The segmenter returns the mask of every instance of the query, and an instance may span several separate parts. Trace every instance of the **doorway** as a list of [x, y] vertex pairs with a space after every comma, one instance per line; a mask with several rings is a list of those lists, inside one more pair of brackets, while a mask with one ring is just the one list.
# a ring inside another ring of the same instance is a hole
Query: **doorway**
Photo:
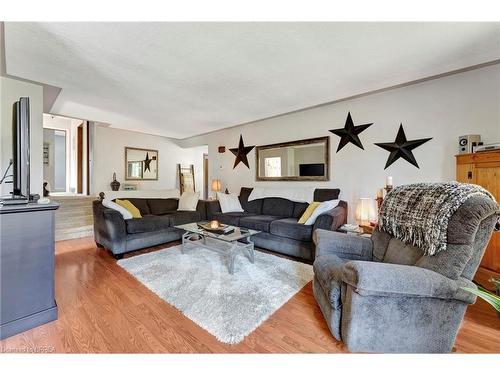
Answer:
[[203, 197], [206, 201], [208, 198], [208, 183], [209, 177], [208, 158], [208, 154], [204, 153], [203, 156]]
[[44, 139], [43, 150], [43, 161], [44, 183], [50, 195], [88, 195], [90, 191], [89, 174], [90, 169], [89, 164], [89, 125], [88, 121], [60, 116], [45, 114], [43, 116]]

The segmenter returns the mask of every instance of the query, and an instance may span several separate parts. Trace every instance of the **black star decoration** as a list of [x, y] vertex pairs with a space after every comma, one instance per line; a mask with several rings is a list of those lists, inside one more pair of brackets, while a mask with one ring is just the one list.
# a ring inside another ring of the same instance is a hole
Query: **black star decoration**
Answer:
[[153, 159], [151, 158], [150, 160], [149, 155], [147, 152], [146, 157], [146, 159], [144, 161], [144, 171], [148, 171], [147, 170], [151, 171], [150, 166], [150, 164]]
[[238, 148], [234, 148], [228, 149], [236, 156], [234, 164], [233, 169], [241, 162], [242, 162], [250, 169], [247, 157], [247, 154], [256, 146], [244, 146], [242, 135], [240, 135], [239, 143]]
[[390, 152], [389, 156], [384, 169], [386, 169], [399, 158], [402, 158], [418, 168], [419, 168], [418, 164], [412, 152], [412, 150], [432, 139], [433, 138], [427, 138], [415, 140], [407, 141], [405, 133], [401, 123], [395, 140], [395, 141], [391, 143], [376, 143], [374, 144]]
[[366, 124], [355, 126], [351, 117], [350, 112], [349, 112], [346, 120], [344, 128], [335, 129], [329, 130], [329, 131], [338, 136], [341, 137], [338, 147], [337, 152], [339, 152], [343, 147], [349, 143], [352, 143], [362, 149], [364, 149], [362, 144], [357, 134], [359, 134], [373, 124], [373, 123]]

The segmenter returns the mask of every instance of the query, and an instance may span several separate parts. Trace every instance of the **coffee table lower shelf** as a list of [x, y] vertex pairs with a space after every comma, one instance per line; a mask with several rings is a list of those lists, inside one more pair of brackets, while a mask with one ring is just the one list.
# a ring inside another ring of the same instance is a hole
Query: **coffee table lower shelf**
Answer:
[[207, 244], [207, 237], [203, 234], [186, 231], [182, 236], [182, 242], [181, 251], [184, 255], [190, 246], [196, 246], [205, 248], [222, 254], [227, 255], [228, 269], [230, 274], [234, 274], [235, 262], [236, 256], [241, 252], [248, 251], [248, 257], [251, 263], [255, 263], [254, 244], [249, 237], [240, 240], [242, 241], [246, 241], [246, 243], [236, 240], [232, 241], [227, 241], [221, 240], [215, 237], [209, 236], [210, 240], [216, 243], [220, 242], [222, 244], [229, 245], [229, 248], [212, 246]]

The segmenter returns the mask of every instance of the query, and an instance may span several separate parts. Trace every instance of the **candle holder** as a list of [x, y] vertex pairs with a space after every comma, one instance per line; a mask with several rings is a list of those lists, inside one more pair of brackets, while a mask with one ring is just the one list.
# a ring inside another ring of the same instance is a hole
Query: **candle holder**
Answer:
[[209, 222], [210, 229], [219, 229], [220, 225], [219, 221], [215, 220], [213, 220]]

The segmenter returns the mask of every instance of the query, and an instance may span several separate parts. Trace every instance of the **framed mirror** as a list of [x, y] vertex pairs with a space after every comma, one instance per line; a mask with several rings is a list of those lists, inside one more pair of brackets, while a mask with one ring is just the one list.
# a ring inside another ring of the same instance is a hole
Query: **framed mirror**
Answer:
[[256, 181], [329, 181], [329, 137], [315, 138], [295, 141], [261, 146], [256, 146]]
[[158, 180], [158, 150], [144, 149], [129, 147], [125, 147], [125, 180]]

